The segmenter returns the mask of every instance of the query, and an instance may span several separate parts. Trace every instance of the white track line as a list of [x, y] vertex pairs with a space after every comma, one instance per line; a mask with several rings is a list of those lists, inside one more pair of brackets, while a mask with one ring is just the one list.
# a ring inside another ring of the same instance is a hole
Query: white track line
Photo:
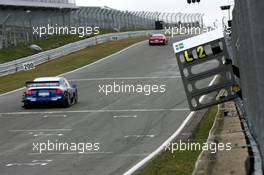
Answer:
[[181, 76], [172, 76], [170, 77], [118, 77], [102, 78], [97, 78], [81, 79], [71, 79], [68, 81], [73, 81], [77, 82], [84, 81], [94, 81], [109, 80], [138, 80], [149, 79], [147, 80], [152, 79], [174, 79], [181, 78]]
[[123, 137], [128, 138], [145, 138], [146, 137], [153, 138], [156, 136], [154, 135], [127, 135]]
[[[122, 175], [132, 175], [134, 173], [143, 166], [151, 160], [157, 155], [164, 150], [165, 147], [170, 143], [179, 135], [186, 125], [192, 118], [196, 112], [194, 112], [194, 111], [190, 113], [180, 126], [166, 141], [153, 152], [146, 157], [142, 160], [132, 167]], [[212, 86], [216, 80], [217, 78], [217, 76], [216, 75], [210, 83], [209, 86]], [[203, 98], [204, 100], [204, 97]]]
[[51, 162], [53, 161], [51, 160], [47, 160], [49, 159], [45, 160], [33, 160], [32, 162], [28, 163], [12, 163], [6, 164], [6, 167], [19, 166], [34, 166], [39, 165], [43, 166], [47, 165]]
[[10, 130], [7, 132], [61, 132], [72, 131], [72, 129], [38, 129], [34, 130]]
[[137, 118], [137, 115], [132, 115], [130, 116], [113, 116], [113, 118]]
[[46, 136], [56, 136], [60, 137], [64, 135], [60, 133], [59, 134], [55, 134], [51, 133], [52, 134], [39, 133], [35, 133], [37, 134], [33, 134], [33, 137], [37, 137]]
[[4, 115], [22, 115], [39, 114], [56, 114], [73, 113], [100, 113], [117, 112], [156, 112], [173, 111], [189, 111], [189, 109], [185, 108], [177, 109], [136, 109], [118, 110], [88, 110], [70, 111], [59, 111], [35, 112], [14, 112], [0, 113], [0, 114], [3, 118]]
[[52, 162], [52, 160], [51, 159], [48, 159], [44, 160], [34, 160], [31, 162]]
[[46, 163], [41, 162], [43, 163], [36, 163], [30, 162], [32, 163], [15, 163], [11, 164], [13, 163], [9, 164], [6, 164], [6, 167], [19, 166], [45, 166], [49, 164], [45, 162]]
[[[109, 58], [117, 55], [121, 53], [126, 51], [131, 48], [141, 44], [144, 42], [145, 42], [147, 41], [143, 41], [136, 43], [128, 47], [124, 48], [124, 49], [117, 52], [101, 59], [85, 66], [79, 68], [65, 73], [58, 75], [59, 76], [63, 76], [68, 74], [73, 73], [80, 70], [91, 66], [98, 63], [103, 61]], [[26, 88], [24, 87], [20, 88], [6, 93], [0, 94], [0, 97], [3, 96], [11, 94], [22, 90]]]
[[60, 118], [58, 117], [66, 118], [68, 116], [66, 115], [44, 115], [43, 118]]
[[147, 153], [141, 153], [143, 154], [137, 153], [139, 154], [124, 154], [114, 155], [112, 156], [119, 157], [142, 157], [150, 155]]
[[49, 162], [52, 162], [52, 160], [48, 159], [46, 160], [33, 160], [32, 162], [28, 163], [12, 163], [6, 164], [6, 167], [19, 166], [32, 166], [39, 165], [43, 166], [48, 165]]

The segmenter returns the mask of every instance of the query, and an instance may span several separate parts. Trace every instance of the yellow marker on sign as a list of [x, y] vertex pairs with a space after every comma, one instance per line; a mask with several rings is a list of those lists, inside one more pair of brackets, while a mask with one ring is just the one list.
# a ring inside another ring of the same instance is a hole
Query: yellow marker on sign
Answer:
[[197, 46], [197, 51], [199, 59], [205, 58], [207, 56], [205, 52], [205, 50], [203, 46], [199, 46], [198, 48]]
[[189, 52], [187, 51], [184, 52], [185, 56], [186, 57], [184, 57], [186, 62], [188, 63], [194, 61], [194, 58], [189, 56]]

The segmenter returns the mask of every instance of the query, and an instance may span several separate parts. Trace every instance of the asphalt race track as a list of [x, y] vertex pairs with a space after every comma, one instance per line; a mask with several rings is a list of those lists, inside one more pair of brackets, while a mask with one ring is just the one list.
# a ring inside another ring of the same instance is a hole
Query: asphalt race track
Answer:
[[[0, 175], [104, 175], [117, 175], [122, 174], [156, 149], [175, 132], [190, 112], [187, 103], [176, 61], [171, 44], [172, 39], [167, 46], [148, 46], [148, 42], [142, 42], [124, 51], [85, 68], [65, 75], [67, 79], [77, 84], [79, 91], [79, 103], [68, 108], [39, 108], [27, 110], [22, 108], [21, 97], [23, 92], [19, 91], [9, 94], [0, 97]], [[140, 93], [111, 93], [107, 95], [99, 91], [99, 85], [113, 84], [113, 82], [121, 84], [165, 85], [166, 89], [165, 93], [154, 93], [147, 95]], [[45, 143], [49, 140], [55, 142], [80, 143], [100, 143], [100, 149], [83, 152], [61, 151], [47, 151], [40, 153], [33, 149], [33, 143]], [[172, 41], [177, 41], [187, 37], [179, 36]]]

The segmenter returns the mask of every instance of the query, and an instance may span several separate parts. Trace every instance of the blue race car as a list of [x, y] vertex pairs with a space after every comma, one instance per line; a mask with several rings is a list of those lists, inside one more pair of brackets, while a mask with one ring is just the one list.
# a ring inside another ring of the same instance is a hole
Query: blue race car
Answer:
[[26, 86], [27, 90], [24, 93], [22, 102], [24, 103], [24, 108], [30, 108], [35, 104], [53, 104], [53, 103], [61, 105], [63, 107], [69, 107], [69, 106], [78, 102], [78, 95], [77, 86], [75, 85], [71, 85], [65, 78], [61, 77], [44, 77], [42, 78], [37, 78], [32, 82], [26, 82]]

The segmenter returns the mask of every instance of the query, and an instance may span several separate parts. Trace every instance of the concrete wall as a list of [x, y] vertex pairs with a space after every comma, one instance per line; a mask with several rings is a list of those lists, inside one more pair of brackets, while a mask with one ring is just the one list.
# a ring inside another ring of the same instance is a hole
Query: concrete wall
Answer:
[[233, 12], [232, 37], [234, 56], [234, 60], [235, 64], [239, 66], [241, 75], [240, 82], [242, 89], [244, 105], [248, 115], [248, 121], [252, 132], [255, 138], [258, 143], [263, 157], [264, 157], [264, 15], [263, 11], [264, 7], [264, 0], [235, 0], [235, 7]]

